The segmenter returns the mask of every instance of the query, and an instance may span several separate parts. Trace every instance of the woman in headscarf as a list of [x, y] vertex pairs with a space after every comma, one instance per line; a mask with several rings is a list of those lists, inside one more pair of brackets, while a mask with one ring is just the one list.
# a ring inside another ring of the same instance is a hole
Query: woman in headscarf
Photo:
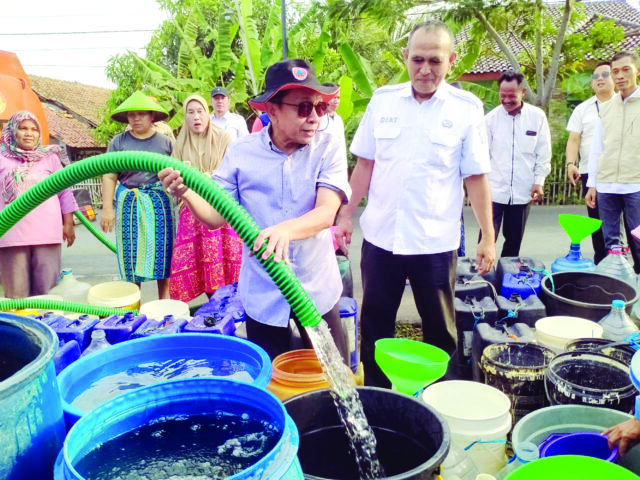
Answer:
[[[205, 293], [209, 296], [220, 287], [237, 281], [241, 265], [242, 241], [231, 227], [227, 224], [215, 230], [210, 230], [196, 219], [189, 209], [181, 206], [178, 227], [171, 266], [171, 279], [170, 286], [171, 298], [187, 302]], [[231, 140], [230, 136], [220, 128], [211, 124], [207, 102], [200, 95], [192, 95], [186, 99], [183, 106], [185, 122], [180, 132], [172, 155], [197, 168], [208, 176], [218, 167]]]
[[[169, 298], [169, 286], [170, 266], [175, 229], [174, 204], [162, 187], [156, 173], [127, 171], [116, 174], [104, 174], [102, 181], [102, 192], [103, 208], [101, 222], [103, 231], [110, 231], [116, 226], [116, 246], [121, 279], [140, 285], [144, 281], [157, 280], [159, 299]], [[146, 151], [170, 155], [173, 147], [172, 140], [156, 131], [152, 123], [168, 118], [168, 114], [160, 106], [138, 90], [113, 111], [112, 120], [130, 124], [131, 129], [114, 137], [109, 144], [108, 151]]]
[[[78, 208], [71, 189], [66, 189], [56, 196], [50, 198], [30, 212], [0, 238], [0, 274], [5, 297], [16, 298], [45, 294], [55, 285], [61, 271], [61, 244], [65, 239], [70, 247], [74, 242], [73, 212]], [[57, 145], [42, 146], [41, 141], [41, 128], [36, 116], [27, 111], [20, 111], [13, 115], [3, 129], [0, 142], [0, 211], [28, 189], [51, 174], [63, 168], [68, 162], [64, 150]]]

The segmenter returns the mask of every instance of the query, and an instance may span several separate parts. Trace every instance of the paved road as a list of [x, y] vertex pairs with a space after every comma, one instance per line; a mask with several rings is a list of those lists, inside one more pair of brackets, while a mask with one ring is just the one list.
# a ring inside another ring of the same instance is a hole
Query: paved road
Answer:
[[[532, 207], [521, 251], [521, 255], [539, 259], [549, 266], [555, 258], [568, 252], [569, 239], [557, 222], [558, 213], [585, 214], [585, 207], [541, 207]], [[63, 266], [72, 268], [77, 277], [92, 284], [119, 279], [116, 257], [80, 224], [76, 228], [77, 242], [70, 248], [63, 248]], [[350, 254], [353, 269], [354, 295], [359, 302], [362, 297], [362, 291], [359, 265], [362, 236], [358, 228], [354, 234]], [[411, 323], [418, 322], [419, 318], [413, 300], [411, 289], [407, 287], [398, 316], [398, 321]], [[466, 245], [468, 254], [475, 254], [475, 240], [478, 234], [478, 227], [471, 209], [465, 208]], [[143, 284], [142, 293], [142, 303], [158, 298], [154, 281]], [[593, 251], [589, 240], [582, 242], [583, 255], [593, 257]], [[202, 304], [207, 299], [204, 295], [191, 304]], [[498, 254], [501, 250], [502, 239], [498, 243]], [[113, 240], [113, 234], [107, 236]]]

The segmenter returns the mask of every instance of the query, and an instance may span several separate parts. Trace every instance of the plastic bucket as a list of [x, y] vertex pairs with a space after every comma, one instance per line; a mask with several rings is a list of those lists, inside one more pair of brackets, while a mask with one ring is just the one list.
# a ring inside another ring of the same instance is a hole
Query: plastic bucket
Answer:
[[106, 306], [115, 308], [138, 309], [140, 305], [141, 292], [138, 286], [132, 283], [120, 281], [112, 281], [95, 285], [89, 289], [88, 296], [88, 303], [94, 305]]
[[616, 342], [612, 340], [601, 338], [582, 338], [569, 342], [566, 346], [566, 351], [589, 351], [603, 354], [621, 361], [629, 365], [636, 351], [631, 345], [619, 345], [608, 347], [605, 346]]
[[272, 378], [266, 388], [273, 393], [282, 401], [297, 395], [310, 391], [329, 388], [329, 386], [317, 356], [313, 349], [302, 349], [286, 352], [279, 355], [272, 361]]
[[[302, 479], [302, 474], [296, 455], [298, 444], [298, 435], [295, 425], [280, 402], [270, 393], [253, 385], [224, 379], [199, 378], [171, 381], [141, 388], [106, 402], [81, 419], [68, 434], [56, 463], [54, 480], [83, 480], [74, 466], [93, 448], [121, 434], [166, 417], [224, 413], [247, 414], [252, 418], [264, 419], [283, 432], [276, 446], [250, 467], [228, 478], [234, 480], [258, 478], [273, 479]], [[150, 447], [149, 454], [153, 453]]]
[[494, 387], [476, 382], [455, 380], [436, 383], [426, 388], [421, 397], [424, 402], [437, 410], [445, 419], [451, 430], [452, 443], [462, 448], [468, 448], [468, 452], [480, 472], [495, 474], [506, 464], [506, 437], [512, 426], [511, 411], [511, 403], [509, 397]]
[[553, 288], [548, 277], [543, 278], [541, 286], [541, 295], [549, 316], [564, 315], [579, 317], [595, 321], [601, 320], [611, 309], [611, 302], [616, 299], [623, 299], [627, 305], [625, 309], [629, 315], [634, 304], [637, 300], [637, 295], [634, 287], [623, 281], [604, 275], [588, 272], [560, 272], [552, 274]]
[[597, 458], [611, 462], [617, 462], [618, 458], [618, 448], [609, 449], [607, 437], [595, 432], [575, 432], [577, 433], [560, 434], [550, 437], [540, 446], [540, 458], [548, 457], [560, 455], [582, 455]]
[[572, 455], [563, 455], [540, 459], [526, 464], [513, 471], [506, 478], [506, 480], [613, 480], [639, 480], [637, 475], [618, 465], [596, 458]]
[[172, 315], [177, 319], [181, 319], [190, 318], [190, 313], [188, 304], [179, 300], [165, 299], [156, 300], [142, 304], [140, 308], [139, 313], [147, 316], [147, 318], [161, 320], [167, 315]]
[[551, 316], [540, 319], [535, 323], [536, 335], [536, 339], [538, 343], [558, 353], [564, 352], [567, 344], [575, 339], [588, 337], [597, 338], [602, 337], [603, 332], [603, 328], [593, 321], [582, 318], [566, 316]]
[[[366, 417], [376, 436], [378, 457], [388, 479], [431, 479], [449, 452], [450, 440], [449, 429], [441, 416], [430, 407], [411, 397], [390, 390], [371, 387], [357, 387]], [[306, 479], [317, 479], [321, 478], [343, 480], [359, 478], [358, 472], [345, 430], [339, 418], [337, 410], [329, 390], [318, 390], [294, 397], [284, 402], [288, 413], [296, 424], [300, 435], [300, 446], [298, 455]]]
[[[632, 416], [612, 409], [581, 405], [559, 405], [544, 408], [531, 413], [520, 420], [515, 426], [512, 433], [512, 442], [514, 450], [521, 442], [531, 442], [540, 446], [549, 436], [556, 433], [591, 432], [600, 433], [605, 429], [623, 422], [633, 417]], [[620, 465], [640, 475], [640, 445], [628, 451], [619, 461]]]
[[0, 313], [0, 478], [7, 480], [42, 479], [50, 478], [56, 456], [63, 442], [65, 433], [63, 414], [53, 360], [58, 344], [57, 336], [50, 327], [36, 320], [11, 314]]
[[[212, 376], [212, 370], [222, 376], [232, 375], [236, 378], [246, 378], [250, 376], [254, 385], [261, 388], [265, 388], [271, 377], [271, 362], [266, 352], [256, 345], [247, 340], [226, 336], [179, 333], [153, 336], [132, 340], [114, 345], [78, 360], [63, 371], [58, 378], [65, 418], [68, 426], [72, 425], [92, 408], [88, 405], [84, 410], [71, 404], [100, 380], [126, 372], [131, 375], [141, 375], [145, 381], [151, 383], [158, 374], [157, 383], [166, 380], [167, 369], [179, 363], [201, 362], [206, 364], [207, 369], [194, 372], [193, 376]], [[114, 396], [130, 390], [131, 386], [123, 385], [122, 390], [110, 391], [107, 395]], [[177, 367], [174, 377], [183, 372]], [[102, 401], [108, 400], [106, 392]]]
[[490, 345], [485, 348], [481, 361], [481, 367], [484, 374], [486, 383], [498, 389], [507, 395], [511, 401], [511, 412], [514, 425], [521, 418], [530, 412], [545, 406], [545, 397], [544, 380], [545, 370], [555, 353], [548, 348], [530, 343], [507, 342]]
[[576, 351], [564, 353], [556, 356], [550, 363], [545, 373], [545, 388], [551, 405], [568, 404], [581, 404], [611, 408], [627, 413], [634, 412], [634, 400], [637, 392], [629, 377], [629, 367], [620, 361], [602, 354]]

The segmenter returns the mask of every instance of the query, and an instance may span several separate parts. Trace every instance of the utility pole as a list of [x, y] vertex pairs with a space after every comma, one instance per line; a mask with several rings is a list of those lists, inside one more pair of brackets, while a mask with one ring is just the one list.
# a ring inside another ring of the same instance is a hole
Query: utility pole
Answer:
[[287, 29], [286, 28], [286, 0], [281, 0], [281, 19], [282, 33], [283, 55], [283, 60], [286, 60], [288, 56]]

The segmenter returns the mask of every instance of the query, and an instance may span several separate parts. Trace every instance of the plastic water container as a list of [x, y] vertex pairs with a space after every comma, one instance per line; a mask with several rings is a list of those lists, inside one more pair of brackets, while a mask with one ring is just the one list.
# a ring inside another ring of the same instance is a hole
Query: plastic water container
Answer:
[[626, 260], [625, 255], [628, 251], [628, 247], [615, 246], [609, 250], [608, 254], [596, 267], [595, 272], [604, 275], [619, 279], [629, 284], [635, 288], [637, 283], [637, 275], [636, 275], [632, 265]]
[[559, 455], [582, 455], [597, 458], [616, 463], [619, 455], [617, 447], [611, 449], [608, 445], [607, 437], [601, 434], [593, 432], [576, 432], [574, 433], [567, 433], [551, 434], [540, 446], [540, 458], [549, 457]]
[[186, 323], [183, 328], [183, 331], [187, 333], [206, 333], [226, 335], [234, 335], [235, 331], [235, 320], [233, 314], [230, 314], [219, 320], [213, 316], [209, 316], [197, 315]]
[[139, 326], [131, 336], [131, 339], [140, 338], [154, 335], [171, 334], [181, 333], [189, 320], [183, 319], [177, 319], [172, 316], [174, 315], [167, 315], [162, 320], [148, 319]]
[[[141, 388], [106, 402], [92, 411], [79, 421], [68, 435], [55, 465], [54, 480], [84, 480], [73, 467], [93, 448], [121, 434], [166, 417], [188, 417], [192, 415], [214, 415], [218, 412], [240, 415], [247, 414], [264, 420], [277, 428], [281, 435], [275, 447], [261, 457], [250, 467], [230, 477], [236, 480], [248, 480], [261, 477], [267, 480], [302, 480], [303, 476], [297, 457], [299, 439], [296, 426], [286, 412], [283, 405], [269, 392], [254, 385], [223, 379], [203, 378], [170, 381]], [[120, 344], [126, 345], [133, 341]]]
[[505, 274], [509, 273], [516, 276], [521, 271], [530, 271], [539, 272], [545, 269], [544, 263], [535, 259], [528, 257], [501, 257], [498, 261], [496, 271], [498, 279], [503, 279]]
[[[471, 276], [478, 275], [478, 271], [476, 267], [476, 259], [468, 257], [457, 258], [456, 275]], [[499, 284], [495, 270], [491, 270], [491, 271], [480, 277], [488, 281], [495, 287], [499, 287]]]
[[597, 406], [615, 409], [625, 413], [633, 413], [637, 392], [629, 376], [629, 368], [625, 363], [602, 354], [587, 352], [574, 351], [560, 354], [552, 359], [545, 373], [545, 388], [551, 405], [568, 404], [577, 404]]
[[479, 472], [475, 464], [467, 452], [456, 445], [452, 445], [447, 456], [441, 466], [441, 473], [444, 479], [448, 480], [452, 478], [457, 478], [461, 480], [476, 480]]
[[140, 290], [136, 284], [122, 281], [112, 281], [95, 285], [91, 287], [88, 293], [88, 304], [127, 309], [138, 309], [140, 305], [140, 299], [141, 297]]
[[71, 364], [80, 358], [81, 354], [81, 350], [79, 344], [74, 340], [65, 343], [61, 341], [58, 349], [54, 357], [54, 362], [56, 374], [57, 375]]
[[311, 349], [301, 349], [283, 353], [274, 358], [272, 365], [272, 377], [266, 388], [283, 401], [296, 395], [314, 390], [329, 388], [330, 386], [323, 372], [322, 367], [317, 357], [315, 350]]
[[512, 426], [510, 409], [512, 404], [507, 396], [495, 388], [484, 384], [468, 381], [444, 381], [428, 386], [421, 395], [422, 400], [441, 414], [449, 425], [453, 444], [467, 451], [480, 472], [494, 474], [506, 465], [506, 437]]
[[510, 461], [496, 476], [496, 480], [503, 480], [513, 471], [525, 464], [532, 462], [540, 458], [540, 453], [538, 447], [531, 442], [521, 442], [515, 450], [515, 455]]
[[456, 275], [455, 290], [455, 297], [463, 300], [468, 297], [483, 298], [487, 296], [492, 296], [493, 292], [489, 281], [479, 275], [475, 274], [476, 275]]
[[54, 461], [65, 437], [65, 429], [58, 385], [53, 360], [58, 344], [58, 338], [51, 328], [36, 319], [0, 312], [0, 478], [7, 480], [46, 479], [51, 477]]
[[148, 302], [141, 305], [139, 312], [141, 315], [145, 315], [149, 319], [162, 320], [167, 315], [172, 315], [176, 318], [190, 318], [190, 313], [188, 304], [179, 300], [167, 299], [161, 299]]
[[102, 330], [98, 330], [94, 329], [91, 334], [91, 342], [87, 348], [82, 353], [81, 357], [85, 357], [93, 354], [101, 350], [108, 348], [110, 345], [106, 339], [106, 333]]
[[74, 339], [78, 344], [83, 352], [88, 347], [91, 341], [91, 333], [98, 322], [98, 320], [87, 315], [86, 317], [82, 316], [76, 319], [69, 319], [63, 316], [48, 317], [45, 321], [57, 334], [60, 340], [64, 342], [68, 342]]
[[71, 268], [67, 268], [62, 270], [60, 275], [56, 284], [48, 293], [62, 296], [64, 300], [68, 302], [87, 303], [88, 299], [88, 293], [91, 287], [89, 283], [78, 281], [75, 277]]
[[350, 261], [348, 257], [342, 254], [336, 253], [336, 257], [342, 281], [343, 288], [341, 296], [346, 297], [352, 298], [354, 296], [352, 270]]
[[[251, 383], [261, 388], [265, 388], [271, 377], [271, 362], [266, 352], [258, 346], [246, 340], [224, 335], [207, 335], [182, 333], [170, 335], [158, 335], [123, 342], [76, 361], [61, 373], [58, 379], [66, 423], [69, 427], [87, 412], [72, 406], [73, 401], [100, 379], [125, 372], [135, 373], [140, 372], [153, 374], [148, 367], [150, 363], [167, 365], [184, 360], [205, 361], [213, 367], [212, 375], [217, 372], [220, 377], [233, 375], [235, 379], [239, 373], [252, 378]], [[197, 374], [203, 376], [202, 369], [198, 369]], [[159, 382], [166, 378], [158, 377]]]
[[534, 328], [536, 320], [546, 317], [546, 307], [539, 297], [535, 295], [531, 295], [524, 299], [518, 294], [511, 294], [508, 298], [500, 295], [496, 299], [496, 304], [498, 308], [498, 318], [503, 319], [509, 324], [516, 323], [524, 323]]
[[347, 333], [349, 350], [350, 366], [352, 371], [356, 372], [360, 363], [359, 359], [358, 338], [359, 334], [358, 317], [358, 306], [355, 299], [347, 297], [341, 297], [339, 300], [339, 307], [341, 320], [343, 328]]
[[573, 340], [580, 338], [601, 338], [603, 334], [603, 328], [595, 322], [581, 318], [566, 316], [552, 316], [543, 318], [537, 321], [535, 325], [536, 333], [536, 339], [538, 343], [558, 353], [564, 352], [567, 344]]
[[511, 401], [511, 412], [514, 424], [527, 414], [545, 406], [546, 401], [545, 388], [545, 370], [555, 354], [552, 350], [532, 343], [507, 342], [490, 345], [485, 348], [480, 363], [487, 384], [497, 388], [508, 396]]
[[495, 323], [498, 319], [498, 310], [491, 297], [487, 296], [479, 300], [472, 296], [464, 299], [454, 298], [454, 305], [457, 335], [457, 341], [456, 360], [458, 372], [465, 378], [471, 379], [471, 369], [472, 343], [474, 328], [477, 323]]
[[630, 335], [638, 332], [639, 330], [625, 311], [625, 302], [622, 300], [613, 300], [612, 305], [611, 312], [604, 317], [598, 324], [603, 328], [603, 338], [620, 342], [625, 340]]
[[553, 273], [571, 271], [580, 271], [593, 272], [597, 269], [595, 263], [590, 259], [583, 257], [581, 253], [580, 244], [572, 244], [570, 246], [570, 251], [566, 256], [555, 259], [551, 266], [551, 272]]
[[535, 341], [535, 331], [527, 325], [522, 323], [517, 323], [510, 325], [504, 321], [500, 321], [493, 324], [481, 323], [477, 325], [473, 332], [472, 347], [472, 375], [474, 380], [478, 382], [484, 383], [484, 374], [480, 366], [482, 356], [486, 347], [493, 344], [505, 342], [520, 342], [525, 343]]
[[[387, 478], [408, 480], [431, 479], [436, 478], [438, 470], [449, 450], [451, 436], [444, 419], [431, 407], [410, 396], [386, 389], [367, 387], [356, 387], [365, 415], [376, 436], [378, 457]], [[307, 478], [324, 479], [355, 479], [360, 478], [349, 442], [330, 391], [325, 389], [303, 393], [284, 402], [287, 411], [297, 425], [300, 438], [299, 460]]]
[[620, 345], [612, 340], [601, 338], [584, 338], [571, 341], [566, 346], [566, 351], [587, 351], [606, 355], [621, 361], [630, 366], [633, 357], [636, 352], [635, 348], [631, 344], [627, 343], [623, 345]]
[[541, 280], [542, 278], [540, 274], [522, 271], [516, 274], [506, 273], [503, 278], [500, 291], [500, 295], [504, 297], [509, 297], [514, 294], [520, 295], [522, 299], [527, 299], [530, 295], [540, 296]]
[[128, 312], [123, 315], [113, 315], [102, 320], [96, 325], [96, 329], [104, 330], [106, 334], [106, 338], [109, 343], [113, 345], [129, 339], [132, 333], [143, 323], [147, 320], [145, 315], [136, 315], [132, 312]]

